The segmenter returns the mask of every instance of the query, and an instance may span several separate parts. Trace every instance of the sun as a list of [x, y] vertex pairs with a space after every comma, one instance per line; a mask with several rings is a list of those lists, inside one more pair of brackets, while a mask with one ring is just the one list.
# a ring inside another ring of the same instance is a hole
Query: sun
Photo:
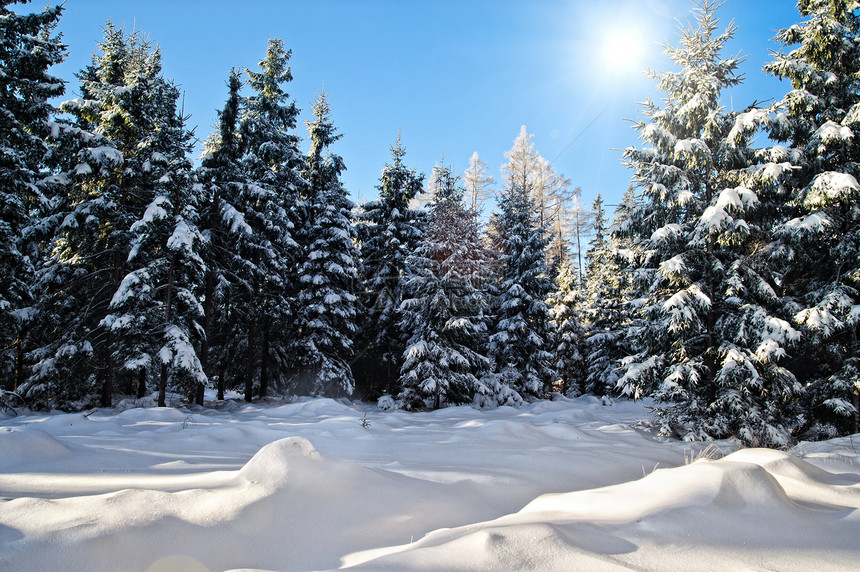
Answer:
[[642, 66], [643, 44], [641, 34], [632, 26], [620, 26], [608, 29], [602, 43], [602, 58], [609, 72], [616, 73], [625, 73], [633, 71], [640, 71]]

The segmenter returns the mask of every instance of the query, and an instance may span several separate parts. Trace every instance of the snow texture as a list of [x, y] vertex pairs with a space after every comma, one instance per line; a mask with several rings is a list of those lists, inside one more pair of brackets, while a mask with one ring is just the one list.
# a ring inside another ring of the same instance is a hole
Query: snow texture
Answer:
[[0, 420], [0, 497], [0, 569], [24, 572], [42, 570], [145, 570], [153, 564], [182, 563], [182, 570], [648, 570], [814, 569], [820, 572], [853, 569], [860, 558], [860, 457], [848, 438], [801, 445], [788, 452], [763, 449], [739, 449], [727, 440], [706, 451], [703, 445], [656, 439], [646, 428], [649, 404], [581, 397], [483, 411], [464, 406], [417, 414], [325, 399], [305, 399], [279, 406], [257, 406], [230, 399], [214, 408], [118, 408], [71, 414], [26, 413]]

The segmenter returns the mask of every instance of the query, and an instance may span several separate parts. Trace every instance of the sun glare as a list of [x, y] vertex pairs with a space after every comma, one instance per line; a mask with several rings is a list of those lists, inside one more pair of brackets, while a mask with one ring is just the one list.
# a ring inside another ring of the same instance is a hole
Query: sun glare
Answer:
[[641, 68], [643, 47], [640, 35], [633, 26], [613, 28], [607, 31], [603, 44], [603, 59], [609, 71], [615, 73], [637, 71]]

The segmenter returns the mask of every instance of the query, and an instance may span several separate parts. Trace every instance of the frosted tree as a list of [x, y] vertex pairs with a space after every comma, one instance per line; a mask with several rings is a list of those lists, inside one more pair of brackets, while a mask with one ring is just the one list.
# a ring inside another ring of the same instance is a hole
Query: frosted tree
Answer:
[[561, 266], [556, 278], [557, 288], [549, 297], [548, 303], [554, 324], [557, 331], [555, 339], [554, 364], [563, 393], [572, 397], [580, 395], [583, 391], [585, 361], [582, 352], [582, 346], [584, 334], [580, 312], [582, 292], [578, 285], [577, 270], [572, 261], [568, 261]]
[[666, 96], [664, 108], [646, 101], [642, 112], [650, 119], [639, 123], [640, 138], [649, 146], [624, 151], [643, 197], [625, 225], [643, 248], [635, 274], [645, 296], [640, 300], [643, 321], [634, 338], [643, 351], [624, 360], [626, 371], [617, 384], [630, 396], [652, 394], [666, 405], [658, 410], [662, 430], [690, 440], [735, 436], [751, 444], [783, 445], [790, 442], [798, 420], [794, 404], [800, 388], [793, 375], [779, 364], [800, 334], [780, 316], [781, 303], [774, 289], [776, 280], [760, 256], [760, 244], [768, 239], [771, 205], [745, 186], [754, 154], [746, 146], [761, 110], [750, 109], [744, 114], [726, 113], [719, 102], [722, 89], [738, 84], [738, 58], [723, 58], [720, 53], [735, 31], [733, 24], [717, 36], [716, 4], [706, 0], [695, 6], [695, 21], [682, 30], [679, 46], [667, 48], [667, 53], [681, 70], [652, 75]]
[[776, 106], [770, 136], [781, 144], [767, 150], [774, 167], [786, 172], [784, 179], [789, 194], [785, 220], [775, 231], [781, 242], [773, 251], [783, 271], [784, 294], [794, 300], [793, 315], [804, 334], [804, 349], [792, 366], [807, 386], [809, 415], [818, 434], [855, 433], [860, 421], [860, 357], [857, 338], [860, 330], [860, 189], [858, 165], [860, 154], [855, 132], [860, 126], [860, 94], [857, 77], [860, 72], [860, 21], [857, 2], [825, 0], [805, 0], [797, 3], [803, 21], [779, 32], [776, 39], [785, 46], [764, 69], [773, 76], [790, 81], [792, 89]]
[[[489, 352], [501, 391], [512, 390], [521, 398], [541, 397], [547, 393], [556, 378], [552, 365], [552, 342], [554, 334], [546, 301], [552, 287], [546, 263], [545, 250], [547, 242], [544, 228], [540, 225], [538, 210], [533, 200], [535, 180], [529, 175], [527, 159], [532, 153], [524, 129], [508, 154], [509, 162], [503, 167], [506, 182], [500, 197], [497, 224], [502, 261], [502, 267], [498, 290], [499, 294], [494, 307], [495, 315], [489, 343]], [[499, 394], [506, 402], [510, 395]]]
[[335, 396], [352, 394], [355, 384], [349, 363], [353, 356], [353, 345], [357, 331], [358, 313], [356, 291], [360, 282], [357, 269], [359, 254], [354, 242], [356, 233], [351, 217], [353, 206], [339, 178], [345, 167], [341, 158], [329, 152], [330, 146], [342, 137], [333, 126], [327, 95], [323, 92], [318, 95], [313, 108], [314, 119], [306, 123], [311, 142], [305, 178], [309, 183], [307, 246], [301, 257], [296, 331], [298, 335], [291, 347], [297, 368], [294, 379], [296, 393], [303, 394]]
[[300, 175], [306, 168], [295, 132], [299, 111], [285, 89], [285, 84], [293, 79], [288, 63], [292, 53], [285, 49], [283, 41], [276, 38], [268, 41], [266, 55], [259, 63], [259, 71], [245, 70], [252, 93], [244, 102], [245, 106], [240, 115], [239, 132], [243, 167], [248, 184], [237, 188], [239, 192], [233, 204], [251, 230], [238, 245], [244, 266], [242, 272], [235, 274], [237, 311], [242, 314], [243, 330], [241, 337], [245, 344], [243, 372], [245, 400], [250, 401], [254, 394], [254, 381], [259, 366], [259, 392], [262, 397], [268, 392], [270, 374], [283, 371], [283, 359], [288, 352], [292, 332], [291, 319], [295, 317], [293, 306], [298, 290], [295, 276], [299, 247], [294, 235], [307, 219], [307, 183]]
[[493, 177], [487, 174], [487, 166], [485, 162], [481, 160], [477, 152], [474, 152], [470, 158], [469, 162], [469, 166], [464, 172], [462, 176], [463, 185], [465, 190], [464, 197], [465, 205], [473, 212], [476, 219], [486, 201], [492, 196], [492, 186], [494, 183]]
[[599, 193], [592, 205], [594, 232], [586, 258], [587, 264], [584, 286], [579, 304], [580, 316], [584, 330], [583, 348], [586, 365], [584, 391], [598, 395], [614, 392], [618, 378], [617, 369], [619, 359], [634, 352], [625, 341], [625, 330], [631, 325], [626, 305], [630, 298], [629, 281], [622, 268], [616, 250], [620, 245], [609, 236], [602, 197]]
[[586, 263], [585, 250], [583, 244], [586, 238], [594, 229], [594, 213], [588, 210], [581, 202], [581, 191], [578, 187], [571, 198], [569, 206], [564, 213], [564, 229], [570, 237], [566, 241], [562, 236], [562, 229], [559, 229], [554, 238], [567, 248], [572, 249], [571, 260], [576, 278], [576, 288], [583, 289]]
[[223, 109], [218, 112], [218, 133], [209, 139], [199, 168], [196, 174], [201, 204], [200, 228], [205, 239], [205, 246], [202, 255], [206, 268], [203, 286], [203, 324], [204, 334], [200, 351], [201, 365], [208, 378], [217, 380], [217, 397], [223, 400], [229, 377], [235, 377], [235, 368], [240, 355], [234, 340], [241, 338], [235, 291], [235, 273], [244, 266], [236, 247], [252, 230], [233, 204], [240, 191], [248, 182], [241, 164], [241, 151], [238, 128], [241, 99], [240, 93], [241, 85], [239, 72], [232, 69], [228, 81], [228, 97]]
[[421, 240], [421, 214], [409, 208], [409, 202], [422, 191], [423, 176], [406, 167], [403, 161], [405, 151], [398, 138], [392, 149], [392, 162], [383, 169], [379, 186], [379, 199], [362, 205], [358, 218], [358, 234], [362, 262], [363, 280], [366, 290], [362, 297], [365, 318], [360, 328], [360, 337], [364, 342], [353, 371], [363, 380], [362, 394], [372, 397], [384, 391], [395, 393], [405, 341], [399, 327], [403, 284], [409, 273], [407, 257], [416, 250]]
[[481, 352], [486, 342], [486, 299], [481, 288], [487, 277], [486, 253], [481, 241], [472, 211], [463, 204], [463, 188], [447, 166], [440, 164], [434, 167], [430, 192], [432, 198], [425, 236], [418, 250], [409, 257], [410, 276], [404, 287], [404, 300], [401, 306], [402, 328], [408, 336], [400, 379], [401, 390], [400, 398], [407, 409], [465, 403], [486, 398], [489, 391], [482, 380], [490, 362]]
[[[143, 239], [145, 223], [136, 223], [161, 211], [169, 194], [173, 196], [167, 225], [179, 223], [175, 216], [184, 217], [185, 198], [176, 199], [187, 191], [189, 164], [185, 156], [190, 136], [186, 133], [176, 108], [179, 91], [161, 76], [161, 53], [139, 32], [128, 34], [107, 22], [104, 38], [90, 65], [79, 73], [81, 98], [64, 103], [61, 109], [74, 117], [76, 127], [111, 141], [111, 146], [94, 147], [77, 156], [74, 172], [78, 178], [67, 192], [54, 197], [46, 225], [59, 221], [50, 240], [49, 255], [40, 272], [40, 282], [44, 287], [44, 315], [67, 317], [62, 329], [48, 334], [48, 344], [40, 350], [35, 379], [72, 379], [79, 387], [64, 394], [83, 398], [94, 390], [101, 392], [101, 405], [109, 405], [116, 388], [129, 390], [149, 363], [146, 356], [153, 351], [183, 368], [195, 360], [191, 340], [194, 320], [182, 311], [171, 316], [184, 323], [176, 332], [165, 326], [165, 316], [173, 327], [178, 323], [164, 314], [166, 294], [173, 295], [193, 282], [164, 284], [168, 271], [157, 273], [152, 265], [171, 256], [162, 256], [169, 235], [153, 231], [151, 239]], [[146, 330], [145, 322], [154, 323], [153, 313], [161, 315], [159, 334]], [[145, 300], [134, 300], [132, 284], [153, 294]], [[200, 383], [199, 371], [188, 374]], [[188, 300], [193, 315], [195, 301]]]
[[528, 189], [529, 197], [535, 206], [538, 226], [543, 229], [544, 236], [553, 247], [546, 249], [547, 262], [555, 271], [565, 258], [568, 250], [566, 235], [569, 221], [568, 210], [569, 203], [578, 193], [578, 189], [571, 191], [569, 179], [555, 172], [550, 163], [535, 150], [532, 138], [523, 125], [510, 150], [505, 153], [507, 161], [502, 167], [503, 180], [509, 189], [513, 184]]
[[32, 242], [35, 237], [25, 235], [31, 221], [39, 215], [45, 202], [46, 177], [44, 172], [47, 156], [57, 136], [51, 134], [60, 127], [49, 120], [53, 109], [48, 100], [63, 95], [64, 83], [49, 74], [49, 68], [62, 62], [65, 56], [65, 47], [58, 37], [51, 36], [63, 10], [59, 6], [28, 14], [11, 10], [9, 6], [16, 3], [3, 0], [0, 4], [0, 141], [0, 242], [0, 373], [3, 379], [0, 388], [11, 390], [23, 385], [25, 377], [25, 338], [33, 316], [31, 304], [35, 301], [32, 288], [34, 266], [38, 261], [38, 253]]

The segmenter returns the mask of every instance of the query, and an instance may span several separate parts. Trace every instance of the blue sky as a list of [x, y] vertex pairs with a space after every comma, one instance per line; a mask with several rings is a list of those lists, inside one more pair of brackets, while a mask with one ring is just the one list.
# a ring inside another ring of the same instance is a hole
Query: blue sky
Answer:
[[[523, 123], [534, 137], [536, 149], [583, 190], [583, 199], [589, 203], [599, 191], [613, 204], [628, 186], [631, 173], [620, 164], [620, 149], [636, 143], [636, 135], [626, 120], [638, 117], [638, 100], [660, 97], [652, 81], [642, 76], [641, 68], [671, 69], [658, 44], [676, 42], [678, 21], [690, 17], [690, 0], [533, 0], [423, 1], [391, 0], [247, 1], [197, 0], [68, 0], [60, 29], [69, 48], [69, 59], [53, 72], [68, 82], [67, 97], [77, 96], [76, 72], [89, 62], [106, 20], [144, 31], [162, 47], [165, 73], [185, 91], [185, 108], [200, 140], [205, 139], [226, 96], [226, 80], [231, 67], [257, 68], [269, 37], [281, 37], [294, 54], [291, 61], [294, 80], [287, 88], [307, 118], [316, 92], [326, 86], [337, 127], [344, 136], [334, 149], [346, 161], [345, 183], [357, 201], [373, 199], [381, 168], [390, 158], [389, 149], [401, 127], [407, 164], [427, 174], [443, 156], [461, 172], [476, 150], [497, 180], [504, 157]], [[781, 98], [790, 86], [762, 74], [761, 67], [779, 47], [771, 40], [776, 31], [800, 19], [792, 0], [727, 0], [718, 13], [724, 26], [734, 19], [739, 29], [725, 55], [746, 54], [744, 85], [725, 95], [725, 107], [743, 108], [755, 99]], [[642, 46], [641, 53], [627, 67], [609, 63], [607, 40], [621, 27]]]

